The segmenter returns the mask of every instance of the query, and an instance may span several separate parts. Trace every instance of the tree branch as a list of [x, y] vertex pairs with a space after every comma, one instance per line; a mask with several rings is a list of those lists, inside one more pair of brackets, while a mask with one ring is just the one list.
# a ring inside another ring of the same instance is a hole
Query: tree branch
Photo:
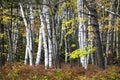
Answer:
[[91, 16], [96, 17], [94, 15], [84, 12], [80, 11], [79, 12], [89, 16]]
[[101, 6], [103, 5], [99, 3], [97, 2], [96, 2], [98, 6], [99, 6], [107, 12], [114, 15], [118, 17], [120, 17], [120, 15], [117, 13], [111, 11], [107, 9], [103, 6]]

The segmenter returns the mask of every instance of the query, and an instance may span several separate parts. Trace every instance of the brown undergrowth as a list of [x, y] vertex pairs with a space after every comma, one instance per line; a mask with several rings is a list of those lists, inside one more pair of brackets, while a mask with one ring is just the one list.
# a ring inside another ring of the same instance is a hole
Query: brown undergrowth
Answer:
[[77, 67], [79, 66], [75, 65], [71, 67], [70, 68], [69, 64], [62, 63], [62, 67], [61, 69], [57, 69], [53, 68], [45, 70], [44, 68], [44, 64], [40, 64], [39, 66], [35, 66], [23, 65], [23, 63], [15, 62], [12, 71], [9, 66], [9, 63], [6, 62], [5, 67], [4, 65], [1, 69], [0, 67], [0, 80], [120, 80], [120, 67], [118, 66], [112, 65], [106, 66], [108, 67], [104, 70], [92, 65], [89, 65], [87, 70], [86, 70], [81, 67]]

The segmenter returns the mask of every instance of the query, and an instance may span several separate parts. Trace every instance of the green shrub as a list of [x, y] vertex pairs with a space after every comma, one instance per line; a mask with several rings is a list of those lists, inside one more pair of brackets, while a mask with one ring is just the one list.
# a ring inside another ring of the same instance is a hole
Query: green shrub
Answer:
[[55, 78], [57, 79], [61, 78], [62, 75], [63, 77], [63, 72], [60, 70], [56, 70], [54, 73]]
[[16, 80], [19, 75], [16, 71], [12, 70], [7, 74], [9, 75], [7, 75], [10, 80]]
[[40, 80], [49, 80], [49, 77], [44, 75], [40, 77]]

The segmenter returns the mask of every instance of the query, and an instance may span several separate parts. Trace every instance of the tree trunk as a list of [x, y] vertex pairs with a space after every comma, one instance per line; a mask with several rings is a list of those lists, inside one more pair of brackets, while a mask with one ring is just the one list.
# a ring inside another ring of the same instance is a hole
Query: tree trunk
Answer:
[[[27, 21], [24, 14], [23, 8], [21, 3], [19, 3], [19, 6], [20, 6], [20, 11], [21, 11], [21, 14], [24, 22], [24, 24], [26, 28], [26, 51], [25, 51], [25, 60], [24, 60], [24, 64], [27, 64], [27, 61], [29, 56], [29, 62], [31, 67], [33, 65], [33, 62], [32, 62], [32, 34], [31, 34], [31, 29], [30, 26], [27, 24]], [[28, 27], [29, 26], [29, 27]]]
[[[118, 59], [120, 55], [119, 52], [120, 51], [119, 46], [120, 46], [118, 42], [119, 42], [119, 34], [120, 36], [119, 28], [117, 26], [116, 33], [116, 53], [117, 59]], [[119, 15], [119, 12], [120, 0], [117, 0], [118, 5], [117, 6], [117, 12]], [[117, 19], [118, 19], [118, 18], [117, 17]]]
[[46, 10], [46, 16], [45, 14], [46, 18], [46, 21], [48, 33], [48, 51], [49, 55], [48, 53], [49, 61], [49, 67], [52, 67], [52, 37], [51, 33], [52, 29], [50, 26], [51, 25], [50, 22], [50, 18], [48, 8], [49, 10], [48, 6]]
[[[38, 65], [40, 62], [41, 57], [42, 45], [42, 30], [40, 26], [39, 33], [39, 37], [38, 48], [36, 60], [36, 63], [34, 64]], [[40, 10], [39, 13], [40, 15]]]
[[[79, 47], [80, 48], [85, 48], [86, 44], [86, 27], [84, 23], [85, 22], [79, 21], [78, 33]], [[83, 19], [84, 19], [84, 17], [83, 13], [80, 13], [81, 10], [83, 12], [84, 7], [83, 2], [83, 0], [77, 0], [78, 14], [78, 18]], [[83, 68], [84, 67], [86, 70], [87, 68], [87, 64], [88, 66], [87, 60], [88, 62], [88, 57], [87, 56], [89, 55], [85, 56], [87, 55], [80, 57], [81, 63]]]
[[2, 67], [5, 63], [4, 48], [4, 27], [4, 26], [1, 22], [0, 25], [0, 35], [3, 35], [1, 38], [0, 36], [0, 67]]
[[98, 67], [105, 69], [103, 68], [105, 68], [104, 65], [104, 61], [102, 49], [102, 46], [100, 38], [99, 26], [98, 22], [98, 18], [96, 9], [95, 0], [89, 0], [91, 1], [85, 0], [84, 0], [85, 2], [86, 7], [87, 7], [91, 14], [90, 13], [91, 19], [91, 24], [93, 27], [94, 32], [95, 36], [95, 44], [96, 48], [97, 58]]
[[[12, 25], [13, 27], [12, 22], [13, 22], [11, 18], [11, 23], [10, 22], [11, 25], [10, 26], [8, 25], [9, 28], [8, 29], [9, 43], [8, 56], [8, 60], [10, 63], [10, 67], [12, 70], [13, 60], [13, 49], [12, 36]], [[13, 11], [12, 13], [13, 9], [12, 4], [11, 6], [11, 16], [12, 18], [13, 13], [12, 15]]]
[[[43, 5], [42, 11], [43, 9], [42, 13], [43, 11], [43, 15], [40, 14], [41, 24], [42, 33], [43, 39], [44, 53], [45, 51], [44, 58], [45, 64], [45, 68], [46, 70], [49, 66], [49, 61], [48, 50], [47, 39], [46, 35], [45, 30], [47, 26], [45, 25], [47, 24], [46, 19], [46, 15], [44, 14], [47, 14], [47, 6], [45, 5]], [[46, 4], [47, 1], [45, 0], [43, 0], [43, 4]]]
[[40, 62], [41, 56], [42, 44], [42, 29], [40, 28], [39, 34], [39, 38], [38, 49], [37, 53], [36, 62], [35, 64], [38, 65]]

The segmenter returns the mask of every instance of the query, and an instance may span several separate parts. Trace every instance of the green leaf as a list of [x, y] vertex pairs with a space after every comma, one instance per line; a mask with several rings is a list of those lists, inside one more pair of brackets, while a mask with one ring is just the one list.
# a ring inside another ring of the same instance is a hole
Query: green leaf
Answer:
[[35, 42], [38, 43], [39, 41], [39, 39], [37, 38], [35, 38]]
[[4, 34], [0, 33], [0, 39], [4, 37]]
[[76, 47], [76, 44], [72, 44], [71, 47], [74, 47], [72, 48]]
[[70, 58], [74, 59], [80, 57], [84, 56], [95, 51], [97, 49], [95, 47], [91, 46], [85, 46], [87, 47], [77, 49], [67, 55], [71, 57]]

